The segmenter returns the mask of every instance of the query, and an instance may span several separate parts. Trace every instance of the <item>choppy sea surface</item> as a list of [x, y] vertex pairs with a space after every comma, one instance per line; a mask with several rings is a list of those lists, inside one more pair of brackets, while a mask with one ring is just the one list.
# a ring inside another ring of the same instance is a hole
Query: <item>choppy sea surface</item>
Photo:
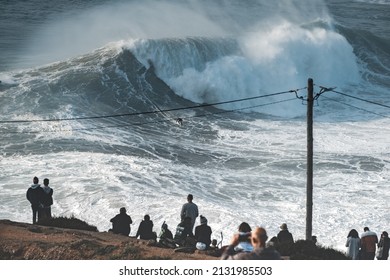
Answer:
[[[144, 215], [149, 213], [158, 233], [164, 220], [173, 231], [179, 220], [181, 207], [189, 193], [193, 193], [195, 202], [213, 230], [213, 237], [227, 244], [241, 222], [264, 226], [270, 237], [277, 234], [281, 223], [287, 223], [295, 239], [304, 239], [306, 223], [306, 160], [307, 154], [306, 113], [307, 80], [312, 77], [315, 85], [314, 128], [313, 233], [321, 244], [343, 250], [348, 232], [353, 228], [361, 232], [365, 226], [378, 233], [390, 229], [390, 94], [390, 1], [264, 1], [174, 1], [49, 1], [33, 0], [29, 1], [1, 1], [0, 10], [0, 218], [31, 223], [31, 210], [25, 195], [33, 177], [48, 178], [54, 191], [53, 214], [57, 216], [75, 216], [105, 231], [111, 227], [109, 220], [124, 206], [134, 221], [131, 231], [134, 235]], [[176, 118], [183, 119], [183, 125], [177, 125]]]

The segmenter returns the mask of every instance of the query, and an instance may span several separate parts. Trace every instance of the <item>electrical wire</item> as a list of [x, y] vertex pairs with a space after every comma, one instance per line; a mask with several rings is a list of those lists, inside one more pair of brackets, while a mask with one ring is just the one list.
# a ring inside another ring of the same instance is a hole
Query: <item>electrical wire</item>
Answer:
[[262, 98], [275, 96], [298, 91], [299, 89], [295, 90], [291, 90], [269, 94], [262, 95], [253, 97], [243, 98], [234, 100], [218, 102], [205, 104], [200, 104], [192, 106], [183, 107], [167, 109], [139, 112], [128, 113], [111, 115], [95, 116], [80, 117], [68, 118], [46, 119], [26, 120], [4, 120], [0, 121], [0, 124], [15, 123], [24, 123], [47, 122], [51, 122], [72, 121], [83, 120], [102, 119], [115, 118], [133, 116], [146, 115], [177, 111], [193, 109], [208, 107], [220, 105], [240, 102], [244, 101], [248, 101]]
[[390, 109], [390, 106], [388, 105], [383, 104], [376, 102], [368, 100], [354, 96], [338, 91], [334, 90], [334, 88], [330, 88], [320, 87], [327, 89], [327, 91], [336, 93], [347, 97], [362, 101], [368, 103], [383, 107], [388, 108]]
[[[157, 120], [146, 122], [139, 122], [135, 123], [135, 122], [130, 123], [113, 125], [101, 126], [96, 126], [88, 128], [80, 128], [60, 130], [32, 131], [26, 131], [16, 132], [17, 131], [6, 132], [9, 134], [37, 134], [42, 133], [65, 132], [72, 132], [85, 131], [98, 130], [116, 128], [122, 128], [134, 126], [140, 126], [154, 124], [170, 122], [176, 120], [176, 118], [169, 118], [171, 119]], [[242, 111], [255, 108], [272, 105], [286, 102], [296, 100], [296, 97], [288, 99], [282, 100], [267, 103], [256, 105], [228, 110], [224, 110], [219, 112], [207, 113], [184, 118], [185, 119], [189, 119], [206, 117], [224, 114], [233, 112]]]
[[381, 114], [365, 109], [349, 104], [345, 102], [342, 102], [342, 101], [327, 97], [323, 97], [327, 100], [328, 100], [342, 104], [359, 110], [364, 111], [368, 113], [376, 115], [382, 117], [386, 118], [390, 118], [390, 116], [388, 116]]

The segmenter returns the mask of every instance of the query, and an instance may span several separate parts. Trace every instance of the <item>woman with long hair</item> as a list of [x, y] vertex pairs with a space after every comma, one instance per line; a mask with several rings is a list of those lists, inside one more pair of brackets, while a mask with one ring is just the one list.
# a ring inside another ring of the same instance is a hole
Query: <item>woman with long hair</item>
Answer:
[[349, 232], [349, 233], [347, 237], [346, 248], [347, 246], [347, 256], [348, 256], [353, 260], [357, 260], [359, 259], [360, 239], [357, 230], [353, 229]]

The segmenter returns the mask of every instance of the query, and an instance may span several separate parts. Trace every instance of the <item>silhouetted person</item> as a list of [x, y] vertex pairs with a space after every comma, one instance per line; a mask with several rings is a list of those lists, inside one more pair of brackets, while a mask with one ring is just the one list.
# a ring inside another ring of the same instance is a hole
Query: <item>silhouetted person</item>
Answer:
[[38, 221], [40, 221], [42, 214], [42, 208], [43, 206], [42, 201], [44, 193], [43, 189], [40, 186], [39, 181], [40, 180], [36, 177], [33, 178], [33, 183], [29, 188], [26, 193], [26, 197], [29, 202], [30, 202], [32, 210], [33, 216], [33, 224], [36, 224], [37, 220], [37, 215], [38, 217]]
[[378, 260], [387, 260], [389, 256], [390, 243], [390, 239], [387, 232], [385, 231], [383, 231], [381, 235], [380, 242], [379, 240], [378, 247], [378, 251], [381, 252], [377, 257]]
[[251, 241], [254, 248], [253, 252], [242, 252], [236, 253], [234, 248], [239, 242], [239, 234], [235, 234], [232, 239], [230, 244], [225, 250], [222, 255], [221, 259], [238, 260], [280, 260], [281, 258], [280, 254], [272, 247], [266, 247], [266, 242], [268, 238], [267, 233], [265, 229], [261, 227], [256, 227], [251, 233]]
[[[211, 236], [212, 232], [211, 227], [207, 225], [207, 219], [203, 216], [201, 214], [200, 219], [201, 225], [197, 226], [195, 229], [195, 238], [198, 243], [203, 243], [205, 245], [199, 244], [199, 248], [209, 249], [211, 242]], [[197, 243], [197, 246], [198, 248], [198, 244]]]
[[368, 227], [364, 227], [364, 231], [361, 235], [361, 259], [366, 260], [374, 260], [375, 256], [376, 249], [376, 245], [378, 242], [378, 238], [375, 232], [370, 231]]
[[112, 232], [117, 234], [121, 234], [127, 236], [130, 234], [131, 229], [130, 225], [132, 224], [132, 220], [130, 216], [126, 214], [126, 210], [125, 207], [121, 207], [123, 208], [120, 208], [120, 213], [113, 217], [110, 221], [112, 224]]
[[156, 240], [156, 236], [157, 237], [155, 232], [153, 232], [153, 223], [150, 219], [150, 216], [145, 214], [144, 219], [140, 224], [136, 234], [136, 238], [140, 237], [140, 239], [147, 240]]
[[168, 225], [164, 222], [161, 228], [161, 232], [159, 237], [161, 241], [161, 239], [167, 239], [171, 240], [173, 239], [173, 235], [171, 231], [169, 230]]
[[280, 245], [281, 244], [290, 244], [294, 243], [293, 237], [291, 233], [289, 231], [286, 223], [283, 223], [280, 227], [281, 230], [280, 231], [277, 235], [277, 237]]
[[168, 229], [168, 225], [164, 222], [162, 226], [161, 225], [161, 230], [159, 238], [159, 245], [163, 247], [174, 248], [176, 248], [176, 244], [174, 240], [173, 241], [173, 236], [172, 232]]
[[192, 233], [193, 229], [196, 219], [197, 218], [199, 214], [197, 205], [194, 203], [193, 202], [193, 195], [191, 194], [190, 193], [187, 197], [187, 203], [186, 203], [182, 206], [181, 213], [181, 221], [185, 220], [184, 219], [184, 218], [189, 217], [191, 218], [191, 231]]
[[41, 211], [42, 211], [42, 218], [47, 219], [51, 219], [51, 206], [53, 203], [53, 197], [52, 199], [53, 194], [53, 190], [50, 186], [49, 188], [49, 179], [45, 178], [43, 182], [44, 184], [44, 186], [42, 188], [44, 192], [43, 194], [42, 201], [43, 207]]
[[189, 217], [185, 217], [183, 221], [178, 224], [176, 228], [176, 232], [174, 237], [174, 241], [180, 246], [194, 246], [195, 244], [195, 239], [191, 229], [191, 218]]

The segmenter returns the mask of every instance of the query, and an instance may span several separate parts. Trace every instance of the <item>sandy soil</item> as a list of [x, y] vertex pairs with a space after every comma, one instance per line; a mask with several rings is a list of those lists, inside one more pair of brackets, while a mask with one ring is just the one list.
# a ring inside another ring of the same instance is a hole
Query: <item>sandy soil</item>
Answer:
[[215, 260], [219, 259], [217, 252], [208, 253], [197, 251], [189, 253], [178, 252], [173, 249], [159, 247], [146, 241], [136, 239], [107, 232], [96, 232], [41, 226], [4, 220], [0, 220], [0, 259], [5, 260], [19, 259], [36, 260], [119, 260], [123, 259], [152, 260], [160, 259], [165, 260]]

